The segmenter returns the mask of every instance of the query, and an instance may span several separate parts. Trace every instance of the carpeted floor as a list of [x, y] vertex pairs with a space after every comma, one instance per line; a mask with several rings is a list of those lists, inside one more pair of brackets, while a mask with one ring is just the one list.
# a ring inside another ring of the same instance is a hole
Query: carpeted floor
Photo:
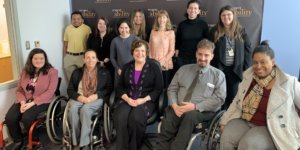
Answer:
[[[45, 127], [41, 127], [37, 130], [38, 132], [38, 136], [40, 140], [41, 144], [42, 142], [41, 146], [36, 147], [33, 149], [44, 150], [62, 150], [63, 148], [63, 146], [61, 144], [59, 145], [52, 143], [49, 138], [47, 134], [46, 129]], [[192, 150], [196, 149], [198, 150], [202, 148], [202, 149], [206, 148], [202, 146], [200, 138], [196, 140], [198, 141], [194, 143], [192, 147]], [[157, 128], [157, 124], [153, 124], [155, 125], [148, 126], [146, 132], [148, 133], [157, 133], [156, 128]], [[113, 144], [105, 144], [105, 149], [108, 150], [114, 150], [115, 148], [115, 143], [111, 143]], [[157, 138], [154, 137], [147, 139], [154, 148], [156, 143]], [[142, 150], [149, 150], [152, 148], [150, 148], [144, 144], [142, 148]], [[27, 138], [24, 138], [24, 145], [27, 145]], [[9, 150], [10, 149], [10, 145], [8, 145], [5, 149]], [[96, 146], [95, 150], [100, 150], [100, 148]], [[22, 148], [25, 149], [26, 149], [26, 147]], [[150, 134], [152, 135], [154, 134]]]

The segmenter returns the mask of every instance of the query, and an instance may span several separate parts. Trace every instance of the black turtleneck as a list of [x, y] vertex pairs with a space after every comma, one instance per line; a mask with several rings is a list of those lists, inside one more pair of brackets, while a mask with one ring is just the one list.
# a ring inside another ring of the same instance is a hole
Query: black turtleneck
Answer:
[[176, 34], [176, 44], [175, 48], [179, 50], [179, 57], [183, 58], [184, 59], [195, 60], [195, 53], [197, 48], [197, 43], [203, 39], [208, 37], [208, 29], [209, 31], [208, 25], [206, 22], [199, 18], [197, 18], [193, 20], [187, 19], [179, 23]]

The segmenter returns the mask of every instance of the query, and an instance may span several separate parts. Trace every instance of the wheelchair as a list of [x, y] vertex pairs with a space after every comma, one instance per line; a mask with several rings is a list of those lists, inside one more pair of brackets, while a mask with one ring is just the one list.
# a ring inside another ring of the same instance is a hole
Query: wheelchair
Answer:
[[[90, 150], [96, 149], [100, 150], [104, 150], [105, 149], [104, 142], [109, 143], [115, 138], [115, 132], [113, 132], [112, 120], [111, 117], [110, 110], [112, 105], [108, 104], [110, 100], [105, 99], [102, 107], [99, 111], [94, 113], [92, 116], [92, 122], [93, 122], [91, 126], [90, 139], [91, 140], [89, 146], [90, 146]], [[67, 103], [66, 109], [64, 110], [63, 117], [63, 133], [64, 133], [62, 141], [63, 145], [63, 149], [70, 150], [74, 149], [73, 148], [72, 141], [71, 128], [68, 121], [68, 117], [69, 105], [71, 103]], [[111, 94], [109, 99], [114, 99], [114, 92]], [[102, 121], [106, 119], [111, 120], [111, 121], [105, 123]], [[112, 130], [108, 132], [104, 133], [105, 130]]]
[[[192, 135], [186, 148], [187, 150], [191, 150], [194, 143], [197, 142], [196, 138], [200, 137], [202, 143], [206, 143], [206, 146], [207, 150], [218, 150], [220, 145], [220, 138], [221, 136], [219, 128], [219, 123], [223, 114], [226, 111], [224, 110], [218, 110], [214, 115], [211, 120], [200, 123], [195, 127]], [[162, 122], [159, 122], [157, 129], [159, 134], [160, 132]], [[200, 145], [202, 145], [201, 142]]]
[[46, 119], [45, 124], [46, 122], [46, 128], [48, 136], [51, 142], [55, 144], [62, 144], [63, 134], [63, 130], [62, 132], [63, 126], [63, 119], [64, 111], [66, 107], [68, 100], [68, 98], [64, 96], [60, 96], [52, 103], [50, 105], [47, 112]]
[[[103, 123], [104, 129], [104, 134], [106, 138], [107, 143], [112, 143], [116, 138], [116, 131], [113, 124], [113, 120], [112, 117], [115, 99], [115, 91], [112, 92], [114, 93], [112, 93], [108, 103], [104, 105], [104, 110], [103, 108], [104, 114], [103, 119], [104, 119]], [[167, 101], [166, 90], [164, 89], [160, 95], [157, 103], [156, 110], [158, 111], [154, 111], [151, 116], [147, 119], [147, 126], [154, 124], [155, 122], [159, 122], [164, 110], [164, 107], [165, 109], [167, 105]], [[153, 149], [153, 147], [151, 143], [148, 139], [157, 137], [159, 135], [156, 133], [145, 133], [144, 139], [144, 143], [149, 149]]]
[[193, 144], [196, 140], [196, 138], [200, 136], [202, 140], [203, 143], [203, 141], [205, 142], [206, 140], [206, 144], [207, 150], [218, 150], [220, 145], [220, 138], [221, 136], [219, 128], [219, 123], [223, 114], [226, 111], [222, 110], [215, 113], [214, 117], [210, 120], [206, 122], [200, 123], [195, 127], [193, 136], [191, 138], [187, 147], [188, 150], [190, 150]]
[[112, 143], [116, 138], [116, 131], [113, 125], [113, 120], [112, 113], [115, 100], [115, 92], [114, 90], [111, 94], [111, 95], [108, 102], [104, 104], [103, 113], [103, 126], [105, 138], [107, 142], [108, 143]]
[[[60, 133], [61, 125], [61, 119], [65, 104], [66, 104], [67, 98], [63, 96], [59, 96], [60, 94], [59, 88], [61, 82], [61, 78], [58, 79], [58, 84], [55, 92], [56, 98], [50, 104], [47, 110], [48, 111], [42, 112], [40, 113], [37, 118], [32, 124], [28, 132], [28, 146], [27, 144], [28, 149], [33, 149], [34, 145], [40, 146], [42, 144], [38, 141], [33, 141], [33, 137], [38, 135], [33, 135], [35, 129], [46, 126], [48, 136], [52, 142], [57, 144], [61, 143], [61, 139], [62, 137]], [[5, 121], [3, 121], [0, 125], [0, 149], [2, 149], [5, 147], [5, 143], [3, 137], [3, 126], [5, 125]]]

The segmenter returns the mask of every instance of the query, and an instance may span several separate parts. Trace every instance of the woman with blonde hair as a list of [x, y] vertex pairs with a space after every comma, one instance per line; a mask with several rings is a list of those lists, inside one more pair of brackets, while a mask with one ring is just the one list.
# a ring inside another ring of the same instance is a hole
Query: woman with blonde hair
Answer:
[[147, 36], [146, 31], [146, 24], [144, 12], [140, 9], [136, 9], [138, 10], [134, 10], [131, 14], [130, 19], [130, 23], [131, 29], [130, 33], [137, 36], [141, 39], [146, 40]]
[[150, 50], [149, 57], [158, 61], [160, 64], [163, 71], [164, 85], [164, 87], [168, 87], [168, 86], [170, 82], [170, 70], [173, 69], [173, 65], [172, 58], [175, 52], [175, 34], [167, 11], [165, 10], [159, 10], [157, 13], [153, 27], [152, 31], [151, 31], [149, 43]]

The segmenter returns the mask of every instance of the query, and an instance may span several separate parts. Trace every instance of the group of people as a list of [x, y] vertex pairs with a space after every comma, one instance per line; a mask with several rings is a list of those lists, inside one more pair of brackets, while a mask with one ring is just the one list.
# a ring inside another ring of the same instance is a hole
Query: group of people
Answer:
[[[146, 29], [145, 15], [142, 10], [136, 10], [131, 14], [130, 21], [122, 20], [117, 25], [118, 35], [115, 35], [105, 17], [99, 17], [94, 33], [84, 22], [82, 14], [76, 11], [71, 14], [71, 25], [66, 27], [64, 35], [64, 68], [69, 84], [67, 90], [70, 101], [68, 117], [72, 130], [72, 144], [77, 148], [88, 149], [90, 142], [89, 135], [92, 123], [91, 118], [94, 113], [99, 110], [114, 88], [116, 92], [116, 99], [113, 114], [113, 119], [117, 134], [116, 145], [116, 150], [131, 149], [129, 150], [141, 149], [148, 119], [155, 110], [158, 98], [165, 87], [167, 90], [169, 105], [165, 110], [165, 116], [162, 121], [161, 132], [158, 137], [156, 149], [160, 150], [175, 149], [185, 149], [192, 134], [194, 127], [199, 123], [210, 120], [219, 109], [227, 110], [220, 120], [221, 144], [221, 150], [246, 149], [300, 149], [300, 120], [297, 112], [300, 107], [300, 83], [294, 78], [286, 74], [276, 65], [274, 52], [266, 40], [252, 50], [250, 41], [245, 30], [238, 21], [235, 9], [230, 6], [225, 6], [220, 9], [218, 21], [215, 26], [209, 30], [207, 23], [199, 18], [200, 4], [197, 0], [190, 0], [187, 5], [186, 20], [180, 22], [175, 33], [167, 10], [158, 10], [153, 27], [149, 35]], [[13, 139], [13, 149], [19, 149], [23, 145], [22, 140], [23, 136], [19, 122], [23, 123], [27, 131], [39, 113], [45, 111], [54, 97], [58, 79], [58, 72], [48, 61], [47, 55], [44, 50], [37, 48], [31, 51], [21, 75], [16, 94], [16, 102], [8, 111], [5, 118], [10, 134]], [[172, 74], [173, 69], [176, 74]]]

